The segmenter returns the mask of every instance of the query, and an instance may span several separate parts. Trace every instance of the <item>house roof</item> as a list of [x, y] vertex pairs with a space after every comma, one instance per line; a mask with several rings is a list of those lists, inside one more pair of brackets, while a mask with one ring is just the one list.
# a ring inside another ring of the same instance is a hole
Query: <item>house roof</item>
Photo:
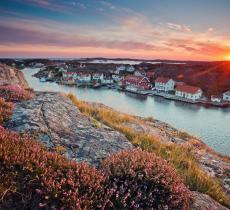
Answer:
[[194, 94], [198, 92], [199, 91], [201, 91], [201, 88], [195, 86], [183, 85], [179, 85], [176, 87], [176, 91], [178, 91], [188, 93]]
[[134, 82], [139, 82], [143, 80], [143, 79], [147, 79], [148, 81], [148, 78], [143, 76], [128, 75], [127, 75], [125, 78], [125, 80], [130, 80]]
[[211, 98], [214, 99], [221, 99], [221, 97], [217, 95], [212, 95]]
[[170, 79], [171, 78], [163, 77], [159, 77], [154, 81], [157, 83], [162, 83], [166, 84]]
[[230, 96], [230, 91], [228, 91], [223, 94], [226, 95]]
[[156, 74], [155, 73], [154, 71], [148, 71], [147, 74], [147, 76], [152, 77]]

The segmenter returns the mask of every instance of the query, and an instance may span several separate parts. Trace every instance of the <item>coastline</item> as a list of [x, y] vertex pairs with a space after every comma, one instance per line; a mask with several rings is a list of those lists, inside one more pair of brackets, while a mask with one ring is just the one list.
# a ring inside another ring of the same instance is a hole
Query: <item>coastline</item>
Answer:
[[[179, 97], [175, 95], [157, 91], [153, 90], [128, 90], [116, 84], [110, 85], [112, 84], [106, 85], [100, 85], [96, 86], [91, 83], [81, 84], [69, 84], [59, 78], [54, 78], [56, 79], [48, 79], [45, 81], [42, 82], [54, 82], [58, 84], [69, 86], [83, 87], [81, 86], [92, 88], [106, 88], [110, 89], [110, 88], [125, 92], [128, 92], [140, 95], [153, 96], [157, 96], [162, 97], [165, 99], [173, 101], [183, 102], [191, 104], [196, 104], [200, 106], [209, 107], [228, 108], [230, 107], [230, 102], [225, 101], [223, 102], [218, 103], [210, 101], [205, 98], [202, 99], [192, 100], [181, 97]], [[47, 77], [47, 74], [39, 74], [43, 72], [38, 71], [35, 75], [32, 75], [35, 77], [39, 79], [46, 77]]]

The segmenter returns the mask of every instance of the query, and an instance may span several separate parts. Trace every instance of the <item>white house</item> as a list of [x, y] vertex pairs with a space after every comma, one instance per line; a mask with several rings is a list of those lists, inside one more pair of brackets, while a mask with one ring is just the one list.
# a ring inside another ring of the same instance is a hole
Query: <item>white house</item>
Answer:
[[135, 67], [131, 65], [132, 66], [128, 66], [126, 69], [127, 72], [131, 73], [135, 72]]
[[60, 68], [59, 68], [58, 72], [65, 73], [63, 72], [67, 72], [67, 69], [66, 69], [62, 67]]
[[78, 73], [76, 72], [63, 72], [62, 75], [63, 79], [66, 80], [73, 79], [74, 80], [78, 78]]
[[230, 91], [226, 91], [228, 92], [223, 93], [223, 100], [228, 101], [230, 101]]
[[34, 68], [40, 68], [44, 66], [44, 64], [40, 63], [35, 63], [34, 66]]
[[94, 80], [98, 80], [102, 81], [104, 78], [104, 74], [102, 73], [94, 73], [92, 76], [93, 81]]
[[83, 68], [87, 66], [83, 63], [80, 63], [79, 68]]
[[143, 70], [138, 70], [136, 71], [135, 71], [134, 75], [137, 76], [144, 76], [145, 77], [146, 76], [146, 72]]
[[113, 73], [112, 78], [114, 82], [118, 82], [122, 80], [122, 77], [118, 75], [114, 74]]
[[118, 74], [122, 71], [126, 71], [126, 66], [122, 65], [121, 66], [117, 66], [116, 69], [115, 73]]
[[202, 92], [201, 88], [193, 86], [185, 85], [179, 85], [176, 87], [176, 91], [175, 95], [181, 97], [192, 100], [196, 100], [202, 97], [203, 91]]
[[211, 96], [211, 101], [216, 103], [220, 103], [221, 101], [221, 97], [214, 95]]
[[173, 79], [162, 77], [158, 77], [155, 81], [155, 89], [159, 91], [163, 91], [167, 92], [173, 90], [174, 90], [175, 82]]
[[82, 73], [82, 72], [78, 74], [77, 81], [80, 82], [91, 82], [91, 74], [87, 73]]
[[114, 82], [114, 80], [110, 77], [104, 77], [103, 81], [102, 79], [101, 82], [103, 84], [113, 84]]

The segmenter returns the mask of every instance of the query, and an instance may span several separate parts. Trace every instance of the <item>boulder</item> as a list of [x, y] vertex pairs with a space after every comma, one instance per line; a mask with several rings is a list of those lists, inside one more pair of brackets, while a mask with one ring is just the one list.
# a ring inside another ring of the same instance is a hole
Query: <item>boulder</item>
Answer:
[[3, 85], [19, 85], [24, 88], [29, 88], [27, 81], [26, 81], [22, 72], [12, 67], [0, 63], [0, 86]]
[[112, 153], [118, 152], [120, 150], [133, 148], [132, 144], [128, 141], [124, 135], [90, 118], [83, 115], [72, 103], [67, 97], [58, 93], [46, 93], [40, 92], [35, 94], [34, 98], [28, 101], [17, 103], [11, 118], [5, 125], [7, 128], [17, 132], [26, 132], [36, 137], [49, 148], [54, 150], [58, 148], [69, 158], [74, 160], [87, 162], [94, 165], [97, 165], [101, 159]]
[[190, 207], [190, 210], [227, 210], [229, 209], [221, 205], [217, 202], [215, 201], [209, 196], [208, 195], [197, 192], [193, 192], [193, 197], [194, 199]]

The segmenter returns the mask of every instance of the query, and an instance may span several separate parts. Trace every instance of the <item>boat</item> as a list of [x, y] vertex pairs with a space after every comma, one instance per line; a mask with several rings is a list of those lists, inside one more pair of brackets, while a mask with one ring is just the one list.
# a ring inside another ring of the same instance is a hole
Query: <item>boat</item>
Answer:
[[132, 86], [126, 86], [125, 90], [129, 92], [136, 93], [138, 93], [138, 89], [136, 87]]
[[102, 86], [100, 83], [95, 83], [94, 85], [93, 83], [93, 88], [98, 88]]

